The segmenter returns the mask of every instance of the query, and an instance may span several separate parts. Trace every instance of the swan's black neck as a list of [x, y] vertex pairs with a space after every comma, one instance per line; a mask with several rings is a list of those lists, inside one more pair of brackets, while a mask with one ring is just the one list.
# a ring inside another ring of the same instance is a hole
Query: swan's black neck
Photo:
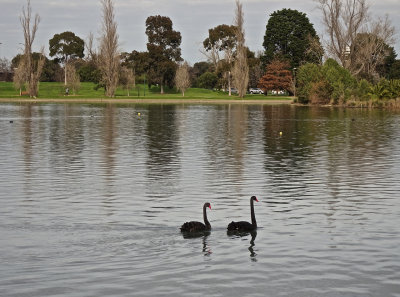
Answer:
[[207, 218], [206, 210], [207, 206], [205, 204], [203, 207], [203, 216], [204, 222], [207, 227], [211, 227], [211, 226]]
[[251, 213], [251, 220], [252, 224], [256, 229], [257, 225], [257, 224], [254, 211], [254, 202], [253, 198], [250, 199]]

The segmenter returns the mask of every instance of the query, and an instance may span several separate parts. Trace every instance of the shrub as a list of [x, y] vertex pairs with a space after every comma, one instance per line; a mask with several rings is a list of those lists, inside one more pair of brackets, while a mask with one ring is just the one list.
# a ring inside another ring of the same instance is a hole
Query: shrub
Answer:
[[390, 80], [389, 86], [389, 90], [391, 94], [391, 98], [395, 99], [400, 97], [400, 80]]
[[333, 104], [344, 103], [348, 99], [349, 99], [357, 83], [356, 79], [352, 76], [350, 72], [341, 66], [333, 59], [328, 59], [322, 67], [322, 73], [327, 82], [331, 86], [332, 90], [330, 98]]
[[357, 83], [357, 87], [354, 90], [353, 95], [357, 100], [366, 101], [370, 99], [371, 97], [369, 93], [369, 91], [371, 87], [371, 85], [367, 80], [363, 79]]
[[322, 104], [329, 104], [332, 93], [334, 91], [331, 85], [325, 80], [320, 80], [320, 81], [313, 83], [311, 87], [310, 94], [310, 103], [319, 105]]
[[[337, 104], [345, 104], [355, 106], [364, 106], [367, 100], [370, 107], [394, 106], [398, 106], [397, 100], [389, 104], [387, 100], [392, 99], [400, 98], [400, 80], [392, 80], [382, 79], [376, 85], [371, 85], [367, 80], [363, 79], [358, 82], [347, 70], [342, 67], [333, 59], [328, 59], [323, 66], [319, 66], [312, 64], [306, 64], [300, 67], [297, 74], [297, 90], [298, 98], [300, 103], [324, 104], [330, 103]], [[365, 103], [356, 104], [357, 101]]]
[[86, 82], [91, 82], [96, 83], [96, 84], [100, 82], [101, 78], [101, 74], [100, 70], [95, 67], [94, 64], [88, 63], [87, 64], [82, 66], [78, 69], [78, 73], [80, 77], [81, 81]]
[[298, 98], [299, 103], [305, 103], [305, 104], [310, 102], [310, 97], [311, 91], [313, 84], [319, 82], [322, 78], [321, 67], [315, 64], [308, 63], [303, 65], [298, 69], [296, 77], [296, 91]]
[[372, 98], [379, 99], [388, 99], [392, 98], [392, 95], [390, 89], [390, 83], [388, 80], [384, 79], [381, 79], [377, 84], [370, 87], [370, 89], [369, 94], [370, 94]]
[[218, 77], [216, 74], [209, 72], [205, 72], [198, 78], [197, 83], [200, 88], [211, 89], [213, 89], [216, 85], [218, 81]]

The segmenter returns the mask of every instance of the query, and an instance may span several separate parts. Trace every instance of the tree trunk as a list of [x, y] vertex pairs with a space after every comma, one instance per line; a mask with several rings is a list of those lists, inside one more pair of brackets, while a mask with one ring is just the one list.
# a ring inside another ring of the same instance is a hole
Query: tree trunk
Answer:
[[65, 61], [64, 70], [64, 84], [66, 87], [67, 83], [67, 61]]
[[160, 93], [163, 94], [164, 94], [164, 89], [163, 84], [159, 85], [161, 86], [161, 90]]
[[230, 79], [231, 75], [231, 73], [232, 72], [228, 71], [228, 84], [229, 96], [231, 96], [231, 77]]

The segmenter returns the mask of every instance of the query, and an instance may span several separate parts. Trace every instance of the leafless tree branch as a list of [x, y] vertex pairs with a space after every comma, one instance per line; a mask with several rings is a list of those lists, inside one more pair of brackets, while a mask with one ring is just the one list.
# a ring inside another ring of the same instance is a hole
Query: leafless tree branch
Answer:
[[101, 0], [103, 7], [103, 15], [102, 32], [100, 40], [99, 59], [99, 66], [102, 72], [102, 77], [106, 90], [106, 96], [110, 97], [114, 97], [115, 93], [118, 83], [118, 78], [120, 62], [120, 55], [118, 39], [117, 28], [117, 23], [115, 22], [114, 5], [113, 0]]
[[328, 53], [339, 62], [354, 75], [359, 75], [362, 73], [369, 76], [377, 76], [376, 67], [384, 58], [387, 52], [383, 49], [394, 42], [393, 37], [395, 33], [394, 28], [388, 18], [375, 20], [372, 19], [369, 13], [369, 6], [366, 0], [316, 0], [319, 4], [319, 8], [323, 14], [323, 21], [327, 31], [329, 38], [327, 45]]
[[22, 15], [20, 17], [20, 21], [22, 26], [24, 37], [24, 51], [23, 62], [21, 62], [19, 68], [26, 73], [26, 76], [19, 76], [18, 80], [19, 79], [25, 78], [27, 82], [27, 89], [29, 93], [30, 97], [36, 97], [38, 93], [38, 84], [44, 63], [43, 48], [42, 53], [37, 63], [34, 63], [32, 55], [32, 47], [38, 28], [40, 22], [40, 18], [37, 13], [34, 18], [33, 24], [31, 24], [32, 20], [32, 10], [30, 0], [27, 0], [27, 8], [23, 7], [22, 11]]
[[176, 72], [175, 79], [176, 88], [182, 92], [182, 96], [184, 96], [185, 90], [190, 87], [190, 83], [189, 66], [187, 62], [185, 62], [179, 66]]
[[236, 5], [235, 20], [237, 43], [236, 58], [232, 73], [235, 87], [237, 88], [239, 97], [243, 98], [246, 93], [249, 80], [249, 68], [247, 60], [247, 49], [245, 46], [245, 37], [244, 30], [243, 26], [244, 20], [242, 5], [239, 0], [236, 0]]

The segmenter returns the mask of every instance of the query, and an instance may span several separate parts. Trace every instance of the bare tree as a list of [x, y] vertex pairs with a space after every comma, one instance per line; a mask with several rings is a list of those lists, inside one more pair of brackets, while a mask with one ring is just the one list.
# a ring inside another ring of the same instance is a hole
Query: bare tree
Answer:
[[74, 95], [79, 91], [80, 87], [80, 79], [79, 75], [76, 71], [75, 65], [71, 62], [65, 65], [66, 77], [68, 82], [67, 86], [72, 89]]
[[2, 72], [6, 73], [10, 72], [11, 66], [11, 65], [10, 61], [5, 58], [1, 58], [0, 56], [0, 72]]
[[[234, 52], [232, 48], [227, 48], [225, 51], [225, 59], [230, 67], [231, 67], [234, 56]], [[227, 71], [228, 88], [229, 96], [231, 96], [231, 78], [232, 74], [230, 68], [228, 72]]]
[[379, 74], [377, 70], [377, 66], [384, 64], [385, 58], [389, 53], [389, 48], [388, 44], [393, 43], [394, 29], [387, 17], [384, 19], [379, 19], [376, 21], [369, 23], [365, 33], [359, 33], [356, 37], [355, 41], [350, 50], [350, 71], [354, 74], [373, 81], [379, 80]]
[[[334, 58], [341, 62], [342, 66], [349, 70], [352, 74], [357, 75], [363, 70], [373, 68], [376, 61], [380, 60], [384, 57], [385, 53], [380, 49], [382, 44], [389, 44], [393, 42], [394, 29], [387, 18], [384, 21], [380, 20], [373, 22], [369, 14], [369, 6], [366, 0], [316, 0], [319, 4], [319, 8], [323, 14], [323, 21], [327, 31], [329, 40], [327, 46], [328, 53]], [[360, 38], [361, 34], [366, 34], [375, 38]]]
[[306, 51], [305, 53], [307, 58], [308, 56], [310, 60], [314, 61], [318, 61], [318, 64], [322, 65], [323, 62], [324, 52], [323, 46], [321, 44], [318, 37], [313, 37], [310, 35], [307, 37], [309, 42], [309, 46]]
[[214, 69], [217, 69], [219, 63], [221, 59], [220, 59], [218, 47], [214, 46], [207, 50], [203, 49], [198, 50], [206, 57], [206, 58], [208, 62], [212, 63], [214, 67]]
[[185, 90], [190, 87], [190, 81], [189, 66], [187, 62], [184, 62], [183, 64], [179, 66], [176, 72], [175, 79], [176, 88], [182, 92], [182, 96], [184, 96]]
[[119, 81], [120, 83], [127, 92], [127, 96], [131, 96], [129, 92], [131, 88], [135, 88], [135, 77], [134, 73], [132, 69], [125, 66], [122, 66], [120, 69], [120, 76]]
[[[0, 57], [0, 81], [9, 81], [9, 80], [12, 76], [11, 77], [12, 73], [11, 63], [8, 59]], [[0, 44], [1, 46], [1, 42]]]
[[85, 43], [85, 49], [87, 53], [86, 56], [86, 60], [90, 62], [95, 62], [97, 65], [97, 60], [98, 56], [96, 51], [94, 47], [94, 36], [92, 32], [90, 32]]
[[316, 0], [319, 4], [319, 8], [323, 14], [323, 22], [326, 28], [329, 38], [327, 46], [328, 51], [333, 57], [338, 59], [345, 68], [347, 66], [349, 47], [353, 44], [357, 34], [361, 32], [367, 21], [368, 15], [368, 6], [365, 0]]
[[117, 23], [115, 22], [114, 5], [113, 0], [101, 0], [103, 7], [103, 15], [102, 32], [100, 40], [99, 59], [99, 66], [101, 70], [103, 82], [105, 86], [106, 96], [110, 97], [114, 97], [118, 82], [119, 66], [120, 62], [119, 55], [120, 57], [119, 49], [117, 29]]
[[232, 73], [235, 87], [237, 88], [239, 97], [243, 98], [246, 93], [249, 80], [249, 68], [247, 60], [247, 48], [245, 47], [245, 43], [244, 30], [243, 25], [244, 21], [242, 5], [238, 0], [236, 0], [235, 25], [236, 29], [237, 43], [236, 58]]
[[14, 88], [19, 91], [20, 97], [22, 94], [22, 89], [24, 86], [27, 80], [27, 77], [26, 68], [24, 64], [25, 63], [25, 59], [21, 58], [18, 67], [14, 69], [14, 75], [13, 80]]
[[[32, 81], [29, 85], [29, 92], [31, 97], [36, 97], [38, 93], [39, 89], [39, 82], [42, 72], [45, 63], [45, 59], [44, 48], [42, 47], [40, 51], [39, 58], [36, 62], [33, 63], [34, 68], [33, 70], [32, 77]], [[31, 95], [33, 93], [36, 95]]]
[[38, 92], [38, 84], [41, 73], [44, 63], [43, 49], [39, 59], [36, 63], [33, 61], [32, 52], [32, 47], [40, 21], [40, 18], [38, 14], [36, 14], [34, 19], [33, 24], [31, 24], [32, 18], [32, 9], [30, 4], [30, 0], [27, 0], [27, 8], [23, 7], [22, 14], [20, 17], [20, 21], [23, 29], [24, 37], [24, 54], [23, 58], [24, 62], [19, 64], [21, 65], [26, 73], [27, 87], [30, 97], [36, 97]]

